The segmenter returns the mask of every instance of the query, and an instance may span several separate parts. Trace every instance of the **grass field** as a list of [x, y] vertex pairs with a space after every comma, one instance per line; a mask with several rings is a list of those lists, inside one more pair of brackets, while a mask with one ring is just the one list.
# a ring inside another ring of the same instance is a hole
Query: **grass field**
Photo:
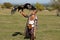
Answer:
[[[13, 36], [11, 35], [15, 33], [13, 32], [19, 32], [24, 33], [25, 23], [27, 19], [25, 18], [17, 12], [15, 13], [17, 14], [11, 15], [10, 14], [10, 10], [8, 9], [2, 9], [4, 10], [0, 10], [0, 40], [30, 40], [28, 39], [24, 39], [24, 36], [22, 35]], [[37, 13], [38, 17], [38, 25], [36, 35], [37, 38], [34, 40], [60, 40], [60, 17], [56, 16], [56, 12], [54, 11], [50, 12], [46, 11], [48, 12], [44, 11], [39, 12]], [[28, 12], [30, 11], [26, 11], [24, 12]]]

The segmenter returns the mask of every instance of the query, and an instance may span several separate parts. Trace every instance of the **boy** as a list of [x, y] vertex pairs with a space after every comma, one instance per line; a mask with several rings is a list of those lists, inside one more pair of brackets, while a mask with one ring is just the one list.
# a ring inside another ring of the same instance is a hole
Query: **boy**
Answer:
[[34, 36], [35, 38], [35, 33], [37, 25], [37, 15], [36, 17], [37, 10], [32, 10], [30, 15], [27, 15], [23, 12], [25, 11], [20, 11], [21, 14], [26, 18], [28, 18], [26, 25], [25, 37], [26, 39], [28, 36], [28, 31], [29, 33], [28, 29], [29, 27], [29, 29], [34, 28]]

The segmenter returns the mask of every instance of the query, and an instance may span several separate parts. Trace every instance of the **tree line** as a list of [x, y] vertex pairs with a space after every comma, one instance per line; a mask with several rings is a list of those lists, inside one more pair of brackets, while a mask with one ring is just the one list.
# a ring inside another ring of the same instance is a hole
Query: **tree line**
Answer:
[[[60, 14], [60, 0], [52, 0], [51, 3], [53, 4], [43, 5], [39, 3], [32, 4], [37, 8], [37, 9], [41, 11], [42, 10], [49, 10], [49, 11], [57, 9], [58, 11], [57, 12], [57, 16], [59, 16]], [[1, 7], [2, 8], [8, 8], [9, 9], [14, 7], [15, 5], [12, 4], [8, 2], [6, 2], [2, 4]], [[21, 4], [20, 3], [20, 5], [21, 5]], [[17, 6], [18, 6], [18, 5], [17, 4]]]
[[[6, 2], [2, 4], [1, 7], [2, 8], [8, 8], [9, 9], [15, 6], [15, 5], [12, 4], [8, 2]], [[42, 4], [38, 3], [34, 4], [33, 5], [39, 10], [44, 10], [44, 6]]]

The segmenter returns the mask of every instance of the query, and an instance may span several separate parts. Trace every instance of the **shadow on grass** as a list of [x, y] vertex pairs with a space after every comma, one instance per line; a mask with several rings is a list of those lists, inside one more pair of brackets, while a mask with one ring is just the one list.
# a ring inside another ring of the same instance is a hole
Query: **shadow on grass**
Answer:
[[[24, 36], [23, 33], [19, 32], [14, 32], [12, 35], [13, 37], [19, 35], [23, 35]], [[25, 39], [29, 39], [31, 37], [24, 37], [24, 40]]]
[[12, 35], [12, 36], [23, 35], [21, 32], [14, 32]]

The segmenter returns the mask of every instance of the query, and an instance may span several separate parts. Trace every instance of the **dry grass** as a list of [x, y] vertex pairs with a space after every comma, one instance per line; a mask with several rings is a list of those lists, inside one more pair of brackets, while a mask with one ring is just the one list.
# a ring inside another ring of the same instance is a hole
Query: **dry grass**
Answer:
[[[23, 35], [18, 35], [14, 37], [11, 35], [15, 32], [22, 32], [23, 34], [23, 31], [24, 33], [25, 23], [27, 19], [26, 19], [23, 17], [17, 12], [15, 13], [17, 14], [11, 15], [10, 14], [10, 10], [8, 9], [2, 9], [4, 10], [0, 10], [0, 40], [25, 40]], [[60, 17], [58, 17], [56, 16], [56, 12], [54, 11], [48, 12], [50, 11], [42, 11], [37, 13], [38, 17], [38, 25], [36, 34], [37, 38], [34, 40], [60, 40]], [[25, 12], [28, 13], [26, 12], [30, 12], [26, 10]]]

